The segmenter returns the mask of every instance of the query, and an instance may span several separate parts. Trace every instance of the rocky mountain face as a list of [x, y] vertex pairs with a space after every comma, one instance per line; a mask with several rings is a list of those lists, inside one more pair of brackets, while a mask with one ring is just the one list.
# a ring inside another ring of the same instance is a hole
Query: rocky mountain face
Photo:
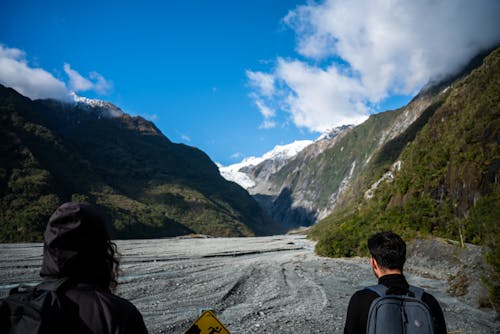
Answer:
[[299, 146], [297, 150], [284, 158], [276, 157], [272, 156], [271, 158], [265, 159], [257, 165], [242, 169], [241, 171], [246, 173], [256, 184], [252, 187], [248, 188], [249, 192], [254, 195], [265, 195], [278, 196], [283, 188], [283, 184], [281, 184], [275, 180], [276, 175], [285, 167], [297, 159], [302, 160], [308, 160], [320, 154], [328, 147], [340, 136], [346, 131], [352, 128], [352, 126], [344, 126], [330, 130], [322, 134], [316, 141], [309, 141], [307, 145]]
[[199, 233], [220, 236], [245, 236], [271, 234], [282, 231], [243, 188], [222, 178], [217, 167], [205, 153], [193, 147], [173, 143], [158, 130], [154, 124], [139, 117], [132, 117], [109, 103], [81, 98], [72, 103], [49, 100], [31, 100], [2, 85], [0, 91], [0, 204], [0, 242], [27, 241], [40, 240], [48, 218], [57, 206], [68, 200], [87, 201], [101, 205], [108, 216], [113, 234], [116, 238], [161, 237], [193, 233]]
[[280, 222], [288, 228], [312, 225], [329, 214], [350, 195], [359, 191], [359, 177], [365, 169], [377, 150], [407, 129], [437, 97], [435, 91], [431, 93], [423, 93], [416, 97], [410, 104], [403, 108], [373, 115], [363, 124], [356, 126], [343, 126], [326, 133], [295, 155], [285, 160], [267, 159], [256, 165], [243, 167], [238, 170], [252, 181], [246, 184], [247, 189], [275, 220]]
[[[446, 83], [446, 88], [440, 87], [423, 91], [429, 97], [418, 118], [399, 134], [374, 151], [365, 168], [342, 198], [342, 206], [338, 206], [332, 213], [313, 227], [309, 236], [318, 239], [317, 250], [320, 254], [331, 256], [346, 256], [366, 254], [366, 240], [374, 231], [394, 230], [408, 239], [417, 236], [433, 235], [445, 238], [463, 247], [468, 242], [486, 247], [486, 255], [491, 271], [482, 274], [491, 294], [484, 305], [492, 305], [498, 312], [500, 304], [500, 182], [500, 47], [488, 55], [474, 60], [475, 68], [468, 68], [459, 78]], [[460, 281], [460, 289], [467, 295], [470, 284], [466, 276], [450, 277], [451, 281]], [[412, 103], [418, 102], [418, 96]]]
[[[303, 225], [311, 225], [314, 221], [316, 214], [314, 205], [307, 206], [297, 198], [303, 196], [300, 191], [295, 192], [294, 198], [291, 197], [290, 184], [295, 182], [293, 178], [288, 177], [289, 169], [292, 168], [296, 172], [335, 143], [338, 139], [345, 135], [354, 126], [348, 125], [329, 130], [324, 133], [315, 141], [297, 141], [287, 145], [277, 146], [272, 150], [261, 157], [255, 157], [247, 158], [240, 163], [225, 167], [220, 166], [221, 174], [227, 179], [236, 182], [248, 190], [267, 212], [288, 229]], [[283, 169], [288, 170], [283, 178]]]

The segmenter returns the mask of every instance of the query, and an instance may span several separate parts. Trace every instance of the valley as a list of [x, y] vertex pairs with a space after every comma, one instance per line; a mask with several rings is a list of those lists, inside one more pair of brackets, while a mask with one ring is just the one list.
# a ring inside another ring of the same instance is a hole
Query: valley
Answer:
[[267, 2], [161, 2], [118, 6], [89, 2], [65, 6], [43, 2], [9, 2], [4, 14], [0, 54], [0, 297], [19, 284], [38, 285], [46, 225], [55, 210], [66, 202], [86, 202], [96, 206], [111, 240], [116, 240], [122, 259], [117, 294], [132, 301], [143, 315], [150, 333], [184, 333], [204, 309], [211, 309], [232, 333], [342, 333], [349, 299], [356, 290], [377, 283], [368, 260], [367, 239], [376, 232], [393, 231], [407, 241], [406, 278], [434, 295], [442, 305], [450, 333], [500, 333], [500, 26], [498, 20], [500, 1], [381, 1], [296, 0]]
[[[117, 241], [118, 247], [122, 255], [120, 283], [117, 293], [133, 302], [142, 313], [150, 333], [183, 333], [197, 317], [201, 308], [212, 308], [223, 324], [233, 333], [342, 333], [348, 301], [354, 291], [368, 285], [374, 284], [375, 280], [366, 258], [324, 258], [314, 254], [314, 243], [298, 235], [287, 235], [253, 238], [177, 238]], [[439, 275], [424, 273], [410, 263], [407, 270], [410, 283], [422, 286], [438, 299], [444, 311], [449, 331], [459, 333], [493, 333], [500, 331], [500, 323], [494, 322], [495, 314], [489, 309], [478, 309], [448, 294], [445, 281]], [[0, 244], [0, 293], [5, 294], [7, 289], [19, 283], [36, 283], [39, 279], [38, 272], [41, 264], [42, 244], [38, 243]], [[434, 269], [444, 274], [449, 269], [442, 266]]]

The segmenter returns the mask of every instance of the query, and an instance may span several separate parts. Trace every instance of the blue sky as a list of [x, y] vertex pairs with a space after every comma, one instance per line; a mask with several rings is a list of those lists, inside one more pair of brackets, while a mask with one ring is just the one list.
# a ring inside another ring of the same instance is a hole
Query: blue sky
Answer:
[[59, 97], [71, 90], [82, 96], [110, 101], [129, 113], [151, 119], [169, 139], [201, 148], [215, 161], [226, 165], [239, 161], [245, 156], [260, 155], [278, 145], [302, 139], [315, 139], [325, 129], [349, 123], [360, 123], [370, 114], [404, 105], [428, 80], [452, 73], [481, 49], [498, 43], [500, 34], [496, 19], [500, 13], [498, 1], [479, 0], [473, 3], [463, 0], [424, 1], [414, 4], [408, 1], [357, 0], [301, 1], [223, 1], [219, 0], [147, 1], [18, 1], [3, 1], [0, 13], [0, 83], [16, 88], [29, 97]]

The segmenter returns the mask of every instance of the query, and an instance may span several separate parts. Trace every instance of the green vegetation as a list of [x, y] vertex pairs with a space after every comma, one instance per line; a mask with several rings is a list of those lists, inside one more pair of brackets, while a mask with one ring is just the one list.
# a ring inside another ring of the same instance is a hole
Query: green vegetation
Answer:
[[364, 199], [361, 193], [349, 199], [348, 203], [312, 228], [310, 236], [318, 240], [317, 253], [328, 256], [339, 256], [366, 255], [366, 238], [375, 231], [393, 230], [408, 238], [418, 236], [434, 235], [487, 246], [490, 250], [487, 258], [495, 272], [487, 280], [492, 294], [491, 303], [498, 309], [500, 302], [500, 255], [499, 251], [500, 183], [500, 95], [498, 83], [500, 79], [500, 48], [487, 57], [482, 65], [464, 78], [454, 83], [448, 91], [440, 96], [404, 134], [383, 146], [360, 177], [365, 190], [383, 174], [397, 160], [402, 160], [402, 170], [395, 172], [394, 182], [382, 182], [371, 199]]
[[96, 109], [88, 110], [52, 100], [32, 101], [5, 87], [0, 87], [0, 153], [2, 157], [0, 163], [0, 242], [40, 241], [50, 214], [63, 202], [73, 200], [86, 201], [100, 205], [108, 216], [112, 233], [115, 238], [140, 238], [173, 236], [191, 233], [200, 233], [218, 236], [249, 236], [281, 232], [276, 224], [271, 221], [244, 189], [223, 179], [214, 163], [200, 150], [185, 145], [172, 143], [151, 123], [139, 117], [124, 116], [117, 118], [102, 117]]

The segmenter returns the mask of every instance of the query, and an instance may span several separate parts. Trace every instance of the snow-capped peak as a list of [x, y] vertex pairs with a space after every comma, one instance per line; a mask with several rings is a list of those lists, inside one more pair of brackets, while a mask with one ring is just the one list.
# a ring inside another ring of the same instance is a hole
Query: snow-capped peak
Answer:
[[108, 117], [121, 117], [124, 113], [123, 111], [112, 103], [101, 100], [95, 99], [91, 99], [77, 95], [75, 92], [71, 92], [70, 95], [76, 105], [85, 109], [91, 109], [98, 110], [103, 116]]
[[314, 142], [310, 140], [301, 140], [285, 145], [277, 145], [270, 151], [259, 157], [250, 156], [238, 163], [227, 166], [218, 165], [222, 176], [228, 180], [235, 182], [247, 189], [255, 186], [255, 182], [245, 173], [241, 170], [256, 166], [263, 162], [268, 160], [279, 161], [287, 160], [292, 158], [309, 145]]
[[227, 166], [220, 167], [225, 170], [239, 170], [244, 167], [250, 167], [255, 166], [266, 160], [283, 160], [292, 158], [309, 145], [314, 142], [310, 140], [301, 140], [285, 145], [279, 145], [275, 146], [272, 150], [259, 157], [252, 156], [244, 158], [241, 162]]
[[286, 145], [278, 145], [274, 147], [274, 149], [264, 154], [262, 157], [263, 160], [267, 160], [271, 159], [275, 160], [280, 159], [280, 160], [289, 159], [296, 155], [306, 147], [314, 142], [310, 140], [298, 140]]
[[353, 125], [346, 125], [330, 129], [329, 129], [319, 136], [315, 141], [309, 140], [298, 140], [286, 145], [278, 145], [268, 152], [259, 157], [248, 157], [238, 163], [227, 166], [218, 165], [221, 175], [228, 180], [235, 182], [247, 189], [253, 188], [256, 184], [253, 179], [253, 178], [248, 175], [251, 174], [250, 169], [262, 163], [266, 162], [267, 168], [263, 169], [269, 173], [276, 173], [286, 162], [286, 161], [294, 157], [308, 146], [316, 142], [323, 141], [329, 141], [333, 139], [343, 132], [354, 127]]

